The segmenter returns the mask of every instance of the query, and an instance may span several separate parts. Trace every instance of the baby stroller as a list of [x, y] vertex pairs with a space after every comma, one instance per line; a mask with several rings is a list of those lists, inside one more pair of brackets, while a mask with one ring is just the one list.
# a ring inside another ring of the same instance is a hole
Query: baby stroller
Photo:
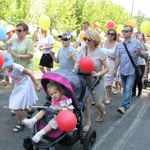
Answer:
[[[92, 88], [91, 86], [91, 90], [88, 89], [86, 85], [86, 81], [79, 75], [71, 71], [64, 69], [59, 69], [52, 72], [48, 72], [43, 75], [41, 81], [41, 83], [46, 93], [47, 91], [47, 83], [51, 80], [55, 81], [62, 85], [63, 85], [63, 89], [67, 97], [72, 99], [74, 108], [75, 108], [73, 112], [76, 115], [77, 121], [76, 129], [70, 132], [65, 132], [60, 129], [54, 130], [43, 136], [43, 140], [38, 143], [34, 143], [31, 139], [30, 137], [24, 138], [24, 142], [23, 145], [26, 150], [33, 150], [34, 148], [37, 150], [42, 149], [55, 150], [55, 144], [59, 143], [60, 144], [67, 146], [71, 146], [75, 144], [79, 139], [81, 144], [83, 144], [83, 149], [86, 150], [92, 150], [94, 146], [96, 139], [96, 131], [91, 128], [85, 133], [82, 128], [83, 128], [82, 121], [83, 123], [83, 115], [82, 117], [85, 108], [85, 104], [89, 96], [90, 92], [99, 81], [96, 77], [94, 82]], [[33, 135], [44, 127], [44, 121], [43, 123], [44, 117], [43, 119], [37, 122], [34, 126], [33, 131]]]

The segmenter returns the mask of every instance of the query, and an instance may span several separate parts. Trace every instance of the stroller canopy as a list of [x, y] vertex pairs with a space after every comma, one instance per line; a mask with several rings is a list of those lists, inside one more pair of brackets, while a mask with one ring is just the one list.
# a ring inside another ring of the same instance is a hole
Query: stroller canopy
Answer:
[[65, 69], [58, 69], [51, 72], [48, 72], [43, 75], [41, 81], [41, 83], [46, 93], [47, 93], [47, 85], [49, 82], [49, 80], [52, 80], [59, 83], [65, 87], [69, 90], [71, 95], [72, 95], [73, 100], [75, 103], [78, 102], [82, 102], [82, 100], [86, 92], [86, 81], [81, 77], [75, 73], [69, 70]]

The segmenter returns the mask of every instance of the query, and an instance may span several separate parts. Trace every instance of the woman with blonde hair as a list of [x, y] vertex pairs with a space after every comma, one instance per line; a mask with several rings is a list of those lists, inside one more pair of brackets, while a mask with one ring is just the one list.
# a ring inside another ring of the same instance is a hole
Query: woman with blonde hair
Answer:
[[[51, 71], [51, 68], [53, 68], [53, 60], [50, 54], [50, 52], [53, 52], [54, 51], [53, 47], [54, 49], [54, 39], [52, 35], [51, 35], [49, 30], [43, 30], [42, 28], [41, 32], [42, 34], [39, 41], [39, 45], [38, 46], [39, 50], [43, 52], [42, 56], [40, 60], [39, 67], [41, 71], [43, 74], [47, 72], [47, 71]], [[46, 66], [46, 71], [45, 69]]]
[[[78, 56], [78, 62], [82, 57], [87, 56], [89, 57], [94, 61], [95, 67], [91, 74], [91, 77], [86, 77], [87, 84], [89, 87], [93, 84], [94, 78], [92, 77], [96, 77], [100, 78], [100, 82], [96, 85], [90, 95], [95, 104], [96, 108], [98, 109], [100, 114], [99, 115], [96, 120], [97, 122], [101, 122], [103, 121], [106, 114], [104, 105], [102, 102], [104, 95], [105, 87], [104, 80], [104, 74], [106, 74], [109, 70], [108, 59], [106, 53], [99, 46], [101, 42], [101, 40], [100, 36], [97, 31], [93, 29], [89, 29], [89, 30], [85, 32], [85, 35], [84, 40], [86, 44], [86, 46], [85, 47], [80, 49]], [[88, 98], [87, 102], [87, 106], [85, 112], [85, 116], [86, 124], [83, 129], [83, 131], [87, 132], [89, 129], [91, 125], [90, 112], [90, 99]]]

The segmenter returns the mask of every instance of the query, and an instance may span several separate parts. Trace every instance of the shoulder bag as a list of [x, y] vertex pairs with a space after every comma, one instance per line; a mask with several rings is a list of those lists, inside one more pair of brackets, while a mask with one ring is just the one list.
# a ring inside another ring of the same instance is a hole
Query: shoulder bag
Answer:
[[138, 65], [136, 66], [134, 61], [133, 60], [131, 56], [125, 43], [123, 43], [124, 46], [127, 53], [129, 57], [131, 62], [135, 69], [136, 77], [137, 78], [141, 77], [142, 73], [140, 66], [141, 65]]

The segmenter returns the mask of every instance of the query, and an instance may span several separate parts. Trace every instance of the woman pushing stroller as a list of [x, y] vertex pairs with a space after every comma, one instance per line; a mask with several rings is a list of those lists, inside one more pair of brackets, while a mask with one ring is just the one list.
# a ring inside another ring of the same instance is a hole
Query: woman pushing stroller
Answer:
[[[78, 62], [82, 57], [87, 56], [93, 59], [95, 66], [94, 70], [91, 75], [92, 76], [101, 78], [99, 84], [97, 84], [91, 94], [91, 100], [94, 101], [96, 107], [99, 111], [100, 114], [99, 115], [96, 120], [97, 122], [101, 122], [103, 121], [106, 114], [104, 105], [102, 102], [104, 96], [105, 86], [105, 81], [104, 74], [106, 74], [109, 70], [109, 68], [107, 54], [99, 47], [101, 40], [100, 36], [97, 31], [93, 29], [90, 29], [86, 31], [84, 36], [84, 40], [86, 44], [87, 45], [83, 48], [81, 48], [78, 54]], [[85, 114], [86, 124], [83, 129], [83, 131], [87, 132], [89, 129], [91, 125], [90, 112], [90, 105], [91, 103], [89, 99], [87, 101], [87, 109], [85, 110]], [[87, 85], [90, 87], [92, 84], [94, 79], [92, 78], [94, 77], [88, 77], [87, 81]]]
[[[65, 96], [61, 85], [58, 83], [54, 81], [49, 81], [51, 82], [47, 84], [47, 92], [50, 97], [51, 97], [52, 103], [50, 106], [50, 108], [59, 112], [60, 111], [70, 109], [68, 110], [73, 110], [74, 108], [72, 104], [72, 100]], [[53, 115], [55, 116], [51, 118], [53, 119], [50, 119], [47, 125], [41, 130], [35, 134], [32, 138], [32, 140], [36, 143], [37, 143], [41, 140], [42, 136], [46, 134], [52, 130], [56, 130], [58, 127], [56, 120], [56, 115]], [[29, 119], [25, 118], [23, 121], [24, 124], [30, 128], [32, 128], [36, 122], [43, 118], [46, 114], [46, 110], [45, 109], [41, 109], [33, 118]]]

